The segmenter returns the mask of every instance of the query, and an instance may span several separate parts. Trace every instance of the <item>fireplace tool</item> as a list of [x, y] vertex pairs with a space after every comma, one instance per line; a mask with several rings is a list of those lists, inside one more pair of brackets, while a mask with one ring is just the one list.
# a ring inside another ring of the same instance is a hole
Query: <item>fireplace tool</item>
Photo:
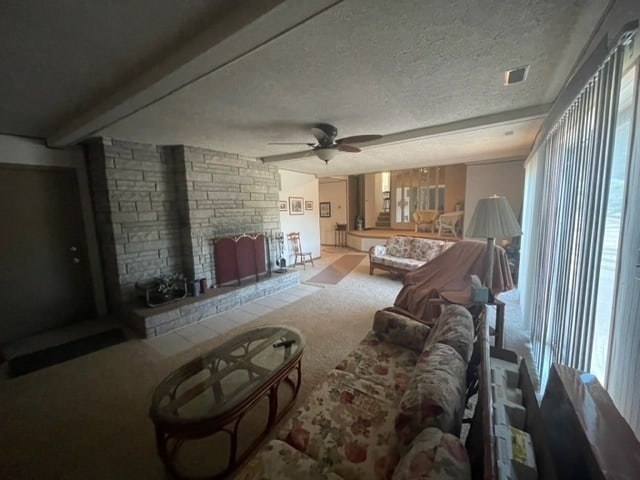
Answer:
[[275, 263], [279, 268], [274, 271], [277, 273], [283, 273], [287, 271], [286, 265], [287, 263], [284, 257], [284, 232], [278, 232], [275, 237], [277, 244], [277, 251], [278, 249], [277, 256], [280, 257], [276, 259]]

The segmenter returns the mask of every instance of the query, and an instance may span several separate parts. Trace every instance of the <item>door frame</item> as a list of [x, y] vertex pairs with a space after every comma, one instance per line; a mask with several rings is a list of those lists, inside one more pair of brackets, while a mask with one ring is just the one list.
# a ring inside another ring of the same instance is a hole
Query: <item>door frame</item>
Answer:
[[80, 147], [75, 147], [64, 149], [50, 149], [41, 140], [0, 134], [0, 164], [60, 168], [71, 168], [75, 170], [78, 186], [88, 254], [89, 267], [93, 284], [93, 294], [97, 316], [107, 315], [107, 306], [94, 217], [85, 160], [84, 150]]

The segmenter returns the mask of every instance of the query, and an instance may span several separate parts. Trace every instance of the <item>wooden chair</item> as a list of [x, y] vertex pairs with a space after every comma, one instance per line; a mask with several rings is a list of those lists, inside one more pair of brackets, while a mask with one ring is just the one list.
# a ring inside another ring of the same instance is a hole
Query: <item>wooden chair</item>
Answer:
[[308, 257], [308, 261], [314, 266], [313, 260], [311, 252], [305, 252], [302, 247], [300, 236], [300, 232], [292, 232], [287, 235], [290, 247], [290, 252], [293, 252], [294, 257], [294, 261], [293, 266], [295, 267], [298, 263], [298, 258], [300, 259], [300, 263], [306, 270], [306, 257]]

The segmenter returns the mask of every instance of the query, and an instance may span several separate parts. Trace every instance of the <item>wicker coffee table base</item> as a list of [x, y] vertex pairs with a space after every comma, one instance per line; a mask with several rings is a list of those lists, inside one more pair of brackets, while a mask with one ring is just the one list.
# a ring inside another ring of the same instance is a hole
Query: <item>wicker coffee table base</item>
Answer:
[[[261, 389], [255, 391], [235, 407], [215, 418], [200, 421], [196, 420], [178, 425], [167, 425], [160, 422], [155, 422], [156, 445], [158, 453], [168, 472], [174, 477], [184, 479], [215, 479], [224, 478], [249, 456], [271, 429], [293, 406], [300, 388], [301, 380], [301, 354], [297, 360], [293, 362], [289, 368], [276, 374], [266, 382]], [[175, 459], [179, 450], [186, 441], [201, 439], [212, 435], [218, 432], [225, 432], [229, 435], [230, 448], [227, 466], [223, 471], [212, 475], [195, 477], [182, 475], [176, 468]], [[269, 400], [268, 422], [265, 428], [241, 455], [237, 457], [238, 439], [238, 428], [241, 421], [248, 412], [261, 400], [267, 396]], [[289, 384], [294, 391], [292, 398], [278, 414], [278, 394], [279, 388], [283, 381]], [[294, 371], [297, 377], [294, 382], [290, 377]]]

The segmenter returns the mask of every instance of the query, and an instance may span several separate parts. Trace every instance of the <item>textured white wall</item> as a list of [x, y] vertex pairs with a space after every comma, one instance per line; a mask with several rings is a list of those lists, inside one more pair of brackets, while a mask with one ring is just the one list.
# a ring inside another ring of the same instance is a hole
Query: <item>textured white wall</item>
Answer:
[[[479, 199], [495, 194], [506, 197], [514, 213], [518, 218], [522, 205], [524, 186], [524, 164], [522, 160], [512, 162], [492, 163], [476, 165], [467, 165], [467, 174], [465, 200], [464, 231], [466, 231], [476, 206]], [[498, 238], [495, 243], [500, 243]]]
[[[311, 251], [314, 258], [319, 257], [321, 253], [320, 242], [319, 209], [319, 187], [317, 178], [313, 175], [298, 173], [280, 169], [281, 181], [281, 186], [279, 199], [287, 202], [287, 212], [280, 212], [281, 229], [285, 235], [292, 232], [300, 232], [303, 247], [305, 251]], [[306, 201], [313, 201], [313, 210], [304, 210], [304, 215], [290, 215], [288, 211], [288, 205], [289, 197], [301, 197]], [[285, 248], [289, 248], [288, 247], [285, 241]]]
[[347, 181], [338, 181], [334, 182], [320, 184], [320, 202], [331, 202], [331, 218], [324, 217], [320, 218], [321, 243], [329, 245], [335, 244], [335, 227], [336, 223], [347, 224], [347, 211], [346, 207], [347, 203]]

